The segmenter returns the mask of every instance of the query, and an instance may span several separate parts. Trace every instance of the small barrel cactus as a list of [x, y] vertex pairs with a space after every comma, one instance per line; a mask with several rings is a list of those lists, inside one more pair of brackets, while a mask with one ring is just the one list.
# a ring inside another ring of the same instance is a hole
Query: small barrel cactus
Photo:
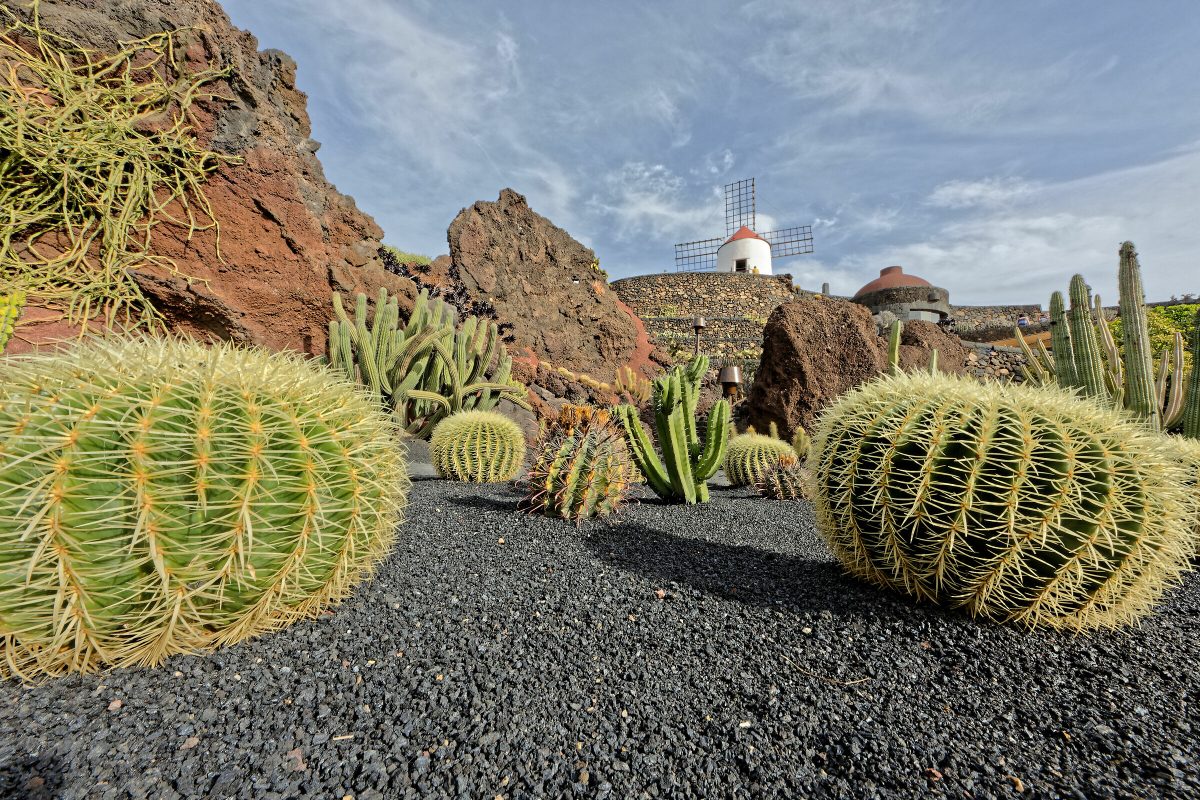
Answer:
[[727, 446], [724, 467], [727, 478], [733, 486], [748, 486], [757, 484], [768, 469], [779, 463], [781, 459], [795, 459], [795, 453], [790, 445], [786, 442], [774, 437], [755, 433], [746, 433], [732, 437]]
[[513, 479], [522, 467], [526, 448], [522, 431], [513, 421], [498, 413], [485, 411], [468, 411], [451, 415], [437, 425], [430, 440], [432, 461], [436, 470], [442, 478], [478, 483], [504, 482]]
[[774, 465], [768, 468], [754, 487], [760, 496], [770, 499], [794, 501], [808, 498], [807, 483], [809, 476], [807, 471], [795, 456], [782, 458]]
[[880, 585], [998, 621], [1084, 630], [1130, 623], [1148, 613], [1164, 590], [1185, 567], [1192, 550], [1193, 502], [1184, 484], [1183, 473], [1164, 438], [1102, 404], [1056, 388], [1010, 387], [924, 373], [880, 378], [841, 397], [823, 413], [811, 463], [818, 526], [835, 554], [851, 573]]
[[610, 514], [623, 503], [638, 473], [632, 461], [622, 432], [611, 425], [598, 425], [590, 428], [553, 436], [543, 441], [524, 481], [527, 496], [523, 504], [525, 508], [568, 519], [577, 520]]
[[291, 356], [176, 340], [115, 339], [87, 342], [57, 353], [9, 358], [0, 392], [0, 675], [31, 679], [108, 666], [153, 666], [176, 653], [195, 653], [264, 633], [318, 613], [370, 574], [393, 543], [408, 484], [397, 428], [360, 390], [316, 364]]
[[6, 294], [0, 294], [0, 353], [3, 353], [8, 342], [14, 333], [16, 322], [26, 301], [26, 295], [24, 291], [17, 290]]

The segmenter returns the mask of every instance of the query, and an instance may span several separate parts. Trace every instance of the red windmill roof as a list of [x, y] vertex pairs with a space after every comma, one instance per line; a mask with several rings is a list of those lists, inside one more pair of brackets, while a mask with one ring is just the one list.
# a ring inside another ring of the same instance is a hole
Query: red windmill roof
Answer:
[[766, 241], [765, 239], [746, 226], [742, 226], [730, 237], [726, 240], [725, 244], [736, 240], [750, 238]]
[[855, 298], [884, 289], [903, 287], [924, 287], [933, 286], [929, 282], [915, 275], [905, 274], [901, 266], [890, 266], [880, 270], [880, 276], [866, 284], [855, 294]]

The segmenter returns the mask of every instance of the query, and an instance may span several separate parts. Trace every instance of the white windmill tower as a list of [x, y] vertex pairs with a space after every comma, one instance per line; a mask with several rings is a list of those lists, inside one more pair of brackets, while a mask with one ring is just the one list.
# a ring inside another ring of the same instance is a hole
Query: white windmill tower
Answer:
[[750, 177], [724, 186], [725, 200], [726, 232], [725, 237], [675, 244], [676, 266], [678, 271], [704, 271], [757, 273], [763, 275], [772, 275], [774, 259], [813, 253], [812, 226], [798, 226], [762, 233], [755, 232], [756, 220], [755, 179]]

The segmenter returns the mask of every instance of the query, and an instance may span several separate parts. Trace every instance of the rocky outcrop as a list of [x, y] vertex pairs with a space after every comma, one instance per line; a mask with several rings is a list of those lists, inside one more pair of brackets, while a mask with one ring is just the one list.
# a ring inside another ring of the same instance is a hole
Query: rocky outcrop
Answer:
[[[382, 230], [326, 180], [315, 154], [319, 145], [311, 140], [305, 95], [295, 87], [296, 64], [282, 51], [259, 51], [255, 37], [234, 27], [215, 0], [41, 0], [42, 27], [101, 51], [115, 52], [118, 42], [188, 26], [182, 60], [184, 70], [197, 71], [215, 63], [230, 67], [230, 75], [206, 87], [222, 99], [202, 99], [193, 106], [200, 144], [238, 160], [224, 164], [205, 182], [205, 192], [220, 226], [219, 255], [216, 231], [198, 231], [189, 240], [186, 229], [164, 224], [155, 229], [151, 252], [174, 259], [180, 273], [195, 278], [191, 282], [152, 265], [135, 270], [136, 280], [174, 330], [194, 335], [313, 353], [324, 351], [333, 290], [374, 294], [381, 285], [400, 295], [406, 305], [416, 294], [411, 280], [385, 272], [378, 258]], [[25, 348], [72, 332], [32, 299], [28, 323], [20, 329]], [[5, 3], [19, 13], [28, 4]]]
[[[764, 328], [762, 358], [748, 395], [744, 412], [746, 421], [763, 431], [774, 421], [788, 438], [799, 424], [812, 431], [820, 411], [838, 396], [887, 369], [887, 337], [879, 335], [869, 309], [856, 303], [808, 294], [777, 307]], [[945, 333], [933, 323], [906, 321], [901, 341], [901, 366], [907, 369], [927, 369], [932, 348], [938, 348], [941, 371], [964, 373], [970, 352], [955, 336]]]
[[456, 305], [465, 310], [491, 316], [500, 321], [514, 356], [537, 360], [610, 382], [619, 366], [628, 365], [640, 371], [650, 366], [653, 347], [639, 319], [611, 291], [603, 274], [596, 269], [594, 252], [530, 209], [524, 197], [510, 189], [502, 190], [496, 202], [481, 201], [461, 211], [447, 230]]

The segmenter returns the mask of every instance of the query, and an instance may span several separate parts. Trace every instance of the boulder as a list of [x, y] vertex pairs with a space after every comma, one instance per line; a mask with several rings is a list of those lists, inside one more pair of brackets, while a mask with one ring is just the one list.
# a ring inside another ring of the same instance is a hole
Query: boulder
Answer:
[[[180, 273], [196, 279], [190, 282], [154, 265], [137, 268], [134, 277], [173, 330], [197, 336], [313, 353], [324, 352], [332, 291], [375, 293], [380, 285], [390, 288], [409, 308], [416, 291], [411, 280], [385, 271], [378, 257], [382, 230], [326, 180], [316, 154], [319, 144], [311, 140], [305, 95], [295, 85], [296, 62], [278, 50], [259, 51], [255, 37], [234, 27], [216, 0], [121, 0], [41, 0], [40, 11], [43, 27], [97, 50], [115, 52], [118, 43], [174, 28], [189, 27], [181, 60], [183, 70], [196, 71], [215, 63], [229, 66], [231, 74], [206, 86], [218, 99], [201, 99], [193, 106], [198, 138], [203, 146], [238, 159], [221, 165], [203, 187], [220, 227], [219, 255], [216, 231], [198, 231], [188, 239], [186, 229], [163, 223], [155, 230], [151, 252], [173, 259]], [[34, 299], [11, 350], [18, 351], [76, 333]], [[28, 18], [27, 4], [8, 3], [8, 7]]]
[[617, 368], [626, 365], [650, 375], [654, 349], [639, 318], [609, 289], [605, 275], [597, 270], [594, 252], [530, 208], [524, 196], [505, 188], [495, 202], [480, 201], [461, 211], [447, 229], [451, 263], [449, 273], [458, 284], [449, 294], [460, 309], [470, 313], [485, 314], [499, 321], [515, 357], [541, 361], [606, 382], [613, 381]]
[[[764, 328], [762, 357], [743, 411], [745, 420], [759, 430], [767, 430], [772, 421], [778, 425], [782, 436], [790, 437], [798, 424], [812, 432], [820, 411], [840, 395], [886, 370], [888, 338], [879, 334], [869, 309], [856, 303], [807, 294], [776, 308]], [[906, 369], [927, 369], [932, 348], [939, 349], [939, 367], [943, 372], [965, 373], [969, 351], [955, 335], [945, 333], [935, 324], [913, 320], [905, 323], [901, 341], [901, 366]]]

